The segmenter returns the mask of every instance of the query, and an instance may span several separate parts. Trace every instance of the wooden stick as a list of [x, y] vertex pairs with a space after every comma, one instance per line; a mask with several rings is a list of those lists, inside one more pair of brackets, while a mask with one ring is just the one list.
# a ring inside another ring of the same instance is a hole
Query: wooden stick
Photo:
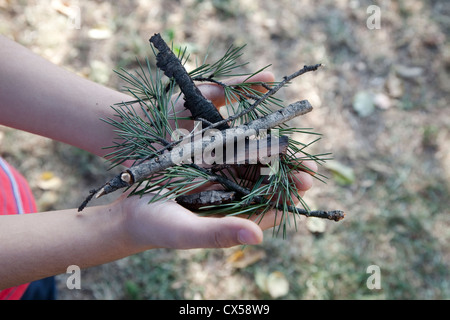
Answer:
[[191, 159], [196, 154], [202, 154], [207, 147], [210, 150], [222, 148], [227, 142], [227, 137], [235, 137], [244, 139], [257, 133], [261, 130], [268, 130], [294, 118], [312, 111], [312, 106], [306, 99], [292, 104], [284, 108], [245, 124], [221, 131], [223, 134], [221, 139], [216, 139], [212, 140], [202, 139], [201, 143], [189, 142], [191, 143], [180, 143], [172, 150], [138, 165], [132, 167], [121, 173], [94, 191], [91, 191], [90, 194], [77, 210], [81, 212], [92, 198], [94, 193], [97, 198], [115, 191], [119, 189], [129, 187], [135, 183], [141, 181], [158, 172], [180, 163], [180, 161]]
[[[184, 105], [191, 113], [194, 120], [205, 119], [210, 123], [215, 123], [224, 120], [217, 109], [214, 106], [211, 101], [207, 100], [196, 86], [184, 67], [159, 34], [155, 34], [149, 40], [159, 51], [156, 57], [157, 61], [157, 67], [161, 69], [167, 77], [171, 78], [173, 77], [184, 95], [185, 104]], [[227, 122], [223, 122], [217, 127], [221, 130], [229, 128]]]

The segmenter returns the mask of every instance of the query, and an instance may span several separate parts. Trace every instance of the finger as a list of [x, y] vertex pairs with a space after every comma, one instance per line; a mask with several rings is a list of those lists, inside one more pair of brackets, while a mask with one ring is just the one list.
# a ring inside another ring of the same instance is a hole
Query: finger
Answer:
[[[316, 162], [312, 160], [306, 160], [301, 162], [301, 166], [304, 166], [303, 171], [307, 172], [312, 175], [314, 175], [318, 170], [318, 166]], [[301, 170], [303, 169], [299, 167], [299, 170]]]
[[[210, 100], [217, 108], [222, 106], [226, 104], [226, 100], [224, 90], [220, 85], [211, 83], [202, 83], [197, 86], [200, 90], [206, 99]], [[228, 85], [238, 84], [244, 82], [260, 82], [269, 83], [274, 82], [274, 75], [270, 72], [261, 72], [252, 77], [248, 79], [244, 76], [236, 77], [223, 82]], [[253, 85], [252, 88], [261, 92], [265, 92], [268, 90], [260, 85]]]
[[203, 248], [222, 248], [245, 244], [251, 245], [261, 243], [263, 236], [262, 231], [257, 224], [249, 220], [236, 217], [201, 217], [172, 201], [155, 202], [149, 207], [148, 200], [125, 198], [125, 206], [132, 206], [125, 211], [131, 213], [127, 220], [127, 227], [130, 228], [133, 240], [136, 244], [145, 248], [167, 248], [180, 249]]
[[257, 215], [253, 217], [249, 218], [253, 221], [263, 230], [265, 230], [273, 228], [277, 226], [281, 223], [282, 219], [282, 213], [279, 211], [271, 210], [261, 215]]
[[[171, 237], [167, 239], [167, 243], [163, 247], [182, 249], [203, 248], [224, 248], [246, 244], [250, 245], [260, 243], [263, 238], [262, 230], [259, 226], [250, 220], [237, 217], [201, 217], [182, 207], [172, 202], [169, 206], [164, 206], [163, 210], [167, 217], [173, 216], [174, 212], [178, 210], [177, 219], [171, 219]], [[161, 211], [161, 215], [165, 214]]]
[[303, 192], [308, 190], [312, 187], [314, 178], [310, 175], [312, 174], [302, 171], [300, 171], [293, 176], [293, 180], [298, 190]]
[[196, 217], [188, 228], [183, 229], [186, 234], [186, 238], [183, 242], [186, 248], [225, 248], [245, 244], [250, 245], [262, 243], [263, 235], [261, 228], [256, 224], [250, 220], [237, 217], [224, 217], [220, 218], [214, 217]]

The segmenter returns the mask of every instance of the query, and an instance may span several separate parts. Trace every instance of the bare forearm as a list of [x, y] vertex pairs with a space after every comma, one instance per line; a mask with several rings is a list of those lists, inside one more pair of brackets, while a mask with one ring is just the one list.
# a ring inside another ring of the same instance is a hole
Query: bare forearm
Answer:
[[124, 228], [123, 216], [117, 206], [111, 205], [88, 208], [83, 214], [79, 214], [74, 210], [68, 210], [22, 215], [0, 216], [0, 289], [54, 275], [66, 272], [67, 266], [76, 265], [83, 268], [106, 263], [133, 254], [136, 250], [129, 240]]
[[112, 110], [109, 106], [116, 103], [129, 100], [129, 96], [90, 81], [74, 74], [49, 62], [10, 40], [0, 35], [0, 124], [30, 132], [73, 145], [98, 155], [102, 156], [106, 153], [102, 148], [110, 145], [114, 135], [110, 126], [99, 119], [111, 117]]

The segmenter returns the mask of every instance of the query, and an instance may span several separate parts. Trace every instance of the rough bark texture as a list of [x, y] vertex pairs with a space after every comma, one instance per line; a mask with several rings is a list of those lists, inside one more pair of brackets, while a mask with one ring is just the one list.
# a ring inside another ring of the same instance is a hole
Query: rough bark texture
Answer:
[[217, 205], [229, 203], [235, 200], [236, 192], [232, 191], [214, 190], [208, 190], [193, 194], [178, 196], [175, 200], [177, 203], [190, 210], [195, 211], [199, 210], [202, 207], [213, 205]]
[[[195, 85], [193, 81], [184, 67], [159, 34], [155, 34], [149, 40], [159, 52], [156, 57], [157, 61], [157, 67], [164, 71], [165, 75], [170, 78], [174, 78], [180, 89], [184, 95], [185, 106], [191, 113], [194, 120], [204, 119], [211, 123], [215, 123], [221, 121], [223, 119], [219, 112], [211, 102], [204, 97], [200, 91]], [[228, 124], [224, 123], [217, 128], [221, 130], [229, 128]]]

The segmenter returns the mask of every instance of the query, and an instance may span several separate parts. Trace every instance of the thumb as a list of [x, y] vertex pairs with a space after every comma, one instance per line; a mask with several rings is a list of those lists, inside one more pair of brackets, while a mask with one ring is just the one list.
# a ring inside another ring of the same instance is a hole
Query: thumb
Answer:
[[247, 219], [235, 217], [224, 217], [220, 218], [214, 217], [197, 217], [189, 229], [189, 235], [184, 243], [187, 248], [225, 248], [245, 244], [252, 245], [261, 243], [263, 238], [263, 233], [260, 227], [255, 223]]

